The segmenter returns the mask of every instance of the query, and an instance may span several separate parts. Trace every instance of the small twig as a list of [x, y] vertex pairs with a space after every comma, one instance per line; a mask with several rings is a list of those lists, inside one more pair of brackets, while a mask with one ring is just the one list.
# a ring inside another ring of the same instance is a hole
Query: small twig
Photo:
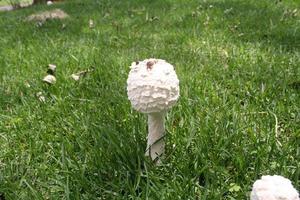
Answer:
[[92, 68], [86, 70], [75, 73], [70, 76], [76, 81], [78, 81], [80, 78], [85, 76], [86, 74], [91, 72], [94, 71], [94, 67], [90, 67]]
[[282, 145], [278, 139], [278, 126], [279, 128], [278, 123], [278, 119], [275, 113], [274, 113], [268, 109], [270, 113], [274, 116], [275, 120], [275, 137], [276, 141], [281, 148]]
[[277, 139], [278, 136], [278, 119], [276, 115], [276, 114], [269, 110], [270, 113], [274, 116], [275, 120], [275, 135]]
[[[158, 139], [153, 143], [150, 145], [149, 146], [146, 150], [146, 153], [149, 149], [149, 154], [146, 155], [151, 157], [151, 150], [152, 148], [151, 147], [166, 137], [166, 134], [163, 135], [163, 136]], [[152, 161], [155, 163], [157, 163], [159, 159], [161, 159], [163, 154], [158, 155], [157, 153], [155, 154], [159, 157], [157, 157]]]
[[252, 114], [268, 114], [268, 112], [267, 112], [261, 111], [263, 112], [255, 112], [243, 113], [239, 113], [243, 115]]
[[153, 143], [150, 145], [149, 146], [146, 150], [146, 153], [149, 149], [149, 155], [151, 155], [151, 148], [152, 146], [160, 141], [166, 137], [166, 134], [163, 135], [163, 136], [158, 139]]

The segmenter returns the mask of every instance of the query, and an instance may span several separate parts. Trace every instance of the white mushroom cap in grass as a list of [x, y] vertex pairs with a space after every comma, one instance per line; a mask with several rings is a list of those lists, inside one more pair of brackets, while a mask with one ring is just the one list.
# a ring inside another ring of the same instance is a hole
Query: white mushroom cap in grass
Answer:
[[167, 110], [174, 106], [179, 97], [179, 81], [173, 66], [164, 60], [151, 58], [140, 62], [136, 62], [132, 63], [130, 72], [127, 81], [127, 91], [128, 97], [134, 109], [140, 112], [148, 114], [148, 131], [149, 131], [147, 144], [146, 155], [151, 157], [157, 164], [161, 164], [161, 158], [164, 153], [164, 147], [165, 143], [164, 140], [164, 117]]
[[153, 113], [158, 112], [165, 111], [171, 108], [175, 104], [179, 97], [179, 81], [173, 66], [165, 61], [160, 59], [147, 59], [140, 62], [136, 62], [132, 63], [130, 72], [128, 78], [127, 83], [127, 87], [128, 97], [132, 104], [133, 108], [140, 112], [145, 113]]
[[56, 65], [52, 64], [49, 64], [48, 66], [48, 70], [52, 71], [54, 73], [56, 70]]
[[54, 76], [50, 74], [46, 75], [43, 79], [43, 81], [49, 84], [53, 84], [57, 81], [56, 80], [55, 76]]
[[297, 191], [293, 186], [290, 180], [281, 176], [277, 175], [272, 176], [268, 175], [267, 176], [263, 176], [258, 180], [254, 183], [251, 194], [251, 200], [300, 200], [299, 195]]

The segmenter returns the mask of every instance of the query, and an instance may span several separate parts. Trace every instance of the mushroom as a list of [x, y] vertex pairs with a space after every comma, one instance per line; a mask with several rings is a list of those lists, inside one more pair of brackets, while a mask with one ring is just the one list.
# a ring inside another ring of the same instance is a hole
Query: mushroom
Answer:
[[53, 75], [55, 75], [56, 67], [57, 66], [53, 64], [49, 64], [48, 67], [47, 73]]
[[43, 78], [43, 81], [49, 84], [54, 84], [56, 81], [55, 73], [56, 69], [56, 65], [50, 64], [49, 63], [47, 71], [47, 75]]
[[277, 175], [272, 176], [268, 175], [267, 176], [263, 176], [253, 184], [253, 186], [250, 199], [253, 200], [300, 200], [299, 195], [297, 191], [293, 186], [290, 180], [281, 176]]
[[43, 79], [43, 81], [49, 84], [53, 84], [57, 81], [56, 80], [55, 76], [54, 76], [50, 74], [46, 75]]
[[138, 111], [143, 113], [148, 114], [148, 129], [147, 146], [145, 155], [150, 157], [156, 164], [161, 164], [161, 159], [164, 154], [164, 148], [165, 144], [164, 137], [165, 136], [164, 119], [167, 111], [173, 106], [174, 106], [179, 97], [179, 81], [173, 66], [164, 60], [151, 58], [140, 62], [133, 62], [131, 65], [129, 75], [127, 81], [127, 94], [133, 108]]

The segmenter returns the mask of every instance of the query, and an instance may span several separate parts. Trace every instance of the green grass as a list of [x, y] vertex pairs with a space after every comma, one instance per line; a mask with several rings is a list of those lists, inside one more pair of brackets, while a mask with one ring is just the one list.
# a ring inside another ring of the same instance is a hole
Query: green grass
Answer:
[[0, 0], [0, 6], [4, 6], [11, 5], [11, 2], [14, 2], [12, 3], [16, 2], [20, 2], [22, 4], [30, 4], [34, 1], [32, 0], [11, 0], [13, 1], [7, 0]]
[[[0, 192], [8, 199], [88, 199], [210, 199], [247, 199], [253, 182], [264, 174], [278, 174], [290, 178], [296, 188], [300, 189], [300, 42], [300, 0], [273, 1], [269, 0], [209, 0], [203, 1], [181, 0], [152, 1], [142, 0], [101, 0], [81, 1], [69, 1], [51, 6], [36, 6], [0, 14]], [[151, 57], [162, 58], [175, 65], [180, 82], [181, 97], [177, 105], [167, 114], [167, 157], [162, 166], [154, 167], [144, 157], [147, 129], [146, 116], [132, 110], [126, 94], [126, 80], [131, 62]], [[42, 24], [23, 21], [27, 16], [38, 11], [51, 9], [52, 7], [61, 8], [69, 14], [70, 18], [63, 20], [49, 20]], [[46, 73], [46, 66], [50, 63], [57, 65], [57, 83], [50, 87], [40, 81]], [[95, 70], [79, 82], [74, 82], [70, 77], [71, 73], [95, 66]], [[46, 103], [41, 103], [35, 95], [41, 91], [46, 98]], [[94, 20], [95, 28], [88, 28], [89, 18]]]

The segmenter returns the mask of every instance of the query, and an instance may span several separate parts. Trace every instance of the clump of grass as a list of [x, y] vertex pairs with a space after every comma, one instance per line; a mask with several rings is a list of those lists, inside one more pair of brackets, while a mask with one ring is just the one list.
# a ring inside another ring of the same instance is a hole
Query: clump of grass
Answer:
[[33, 3], [33, 0], [0, 0], [0, 6], [5, 6], [10, 5], [14, 7], [14, 8], [18, 8], [23, 5], [29, 5]]
[[[299, 88], [292, 86], [300, 80], [299, 39], [299, 7], [294, 1], [274, 2], [266, 1], [219, 1], [211, 0], [203, 2], [193, 1], [74, 1], [61, 3], [53, 6], [65, 11], [70, 17], [63, 20], [49, 20], [41, 24], [24, 20], [29, 15], [50, 8], [46, 6], [37, 6], [0, 14], [0, 58], [0, 192], [7, 199], [221, 199], [246, 199], [253, 181], [263, 174], [278, 174], [291, 178], [296, 188], [300, 188], [299, 133], [300, 128], [299, 103]], [[165, 163], [162, 167], [153, 167], [144, 157], [146, 125], [144, 116], [132, 110], [126, 94], [126, 81], [130, 62], [150, 57], [164, 58], [174, 64], [181, 83], [181, 97], [177, 106], [167, 115], [167, 153]], [[52, 86], [44, 85], [41, 80], [49, 63], [57, 65], [57, 83]], [[74, 82], [69, 76], [75, 72], [87, 69], [92, 66], [96, 67], [94, 71], [78, 82]], [[41, 91], [46, 99], [44, 104], [35, 95]], [[94, 28], [89, 27], [89, 19], [94, 20]]]

